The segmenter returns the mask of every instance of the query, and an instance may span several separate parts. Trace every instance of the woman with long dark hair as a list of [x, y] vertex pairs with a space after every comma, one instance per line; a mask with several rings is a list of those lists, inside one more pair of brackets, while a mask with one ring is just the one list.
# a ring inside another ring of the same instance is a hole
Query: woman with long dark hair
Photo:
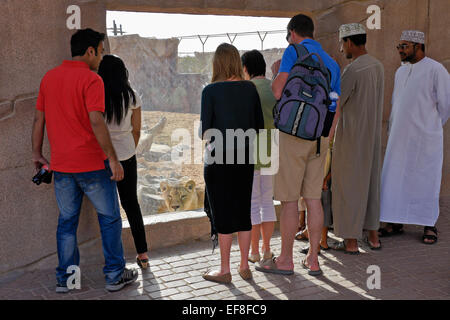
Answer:
[[130, 226], [138, 255], [136, 259], [139, 266], [144, 269], [148, 268], [149, 264], [147, 252], [147, 247], [145, 231], [143, 220], [137, 196], [137, 172], [136, 149], [139, 142], [141, 126], [141, 102], [139, 97], [131, 87], [128, 78], [128, 72], [122, 59], [114, 55], [105, 55], [100, 65], [98, 73], [103, 78], [105, 89], [105, 118], [115, 150], [124, 170], [124, 179], [117, 183], [121, 204], [126, 213]]
[[[217, 48], [213, 60], [213, 72], [212, 83], [204, 88], [202, 95], [201, 112], [201, 135], [207, 142], [204, 172], [206, 198], [215, 232], [217, 232], [221, 258], [220, 270], [208, 271], [203, 275], [203, 279], [223, 283], [231, 283], [230, 260], [230, 253], [232, 242], [232, 234], [237, 231], [241, 257], [238, 273], [245, 281], [253, 278], [248, 263], [248, 256], [251, 239], [251, 231], [252, 227], [250, 214], [254, 166], [250, 160], [252, 138], [249, 143], [241, 141], [236, 144], [233, 138], [227, 139], [227, 133], [230, 129], [236, 133], [264, 129], [264, 121], [259, 97], [255, 86], [252, 82], [243, 80], [243, 71], [239, 53], [234, 46], [224, 43]], [[245, 154], [245, 162], [238, 161], [239, 154]], [[223, 144], [218, 143], [221, 139]]]

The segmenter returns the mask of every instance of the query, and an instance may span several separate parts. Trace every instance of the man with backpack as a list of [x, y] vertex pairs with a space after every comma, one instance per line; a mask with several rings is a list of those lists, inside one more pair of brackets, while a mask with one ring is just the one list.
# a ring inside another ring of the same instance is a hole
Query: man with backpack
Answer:
[[[334, 131], [325, 129], [324, 120], [326, 116], [330, 125], [334, 118], [329, 116], [327, 110], [330, 103], [329, 95], [332, 91], [340, 95], [340, 69], [337, 63], [324, 51], [319, 43], [313, 39], [314, 25], [310, 17], [300, 14], [293, 17], [287, 26], [290, 42], [298, 45], [290, 45], [285, 51], [278, 71], [276, 63], [273, 69], [275, 78], [272, 84], [272, 88], [274, 95], [279, 101], [274, 111], [276, 128], [280, 129], [279, 140], [279, 170], [274, 179], [274, 199], [281, 201], [282, 206], [280, 223], [282, 244], [280, 256], [269, 261], [263, 261], [257, 269], [264, 272], [287, 275], [294, 274], [293, 253], [293, 245], [298, 223], [298, 201], [301, 195], [305, 200], [308, 212], [307, 219], [307, 225], [309, 232], [310, 248], [305, 260], [301, 262], [310, 275], [316, 276], [322, 273], [318, 260], [318, 253], [324, 216], [321, 202], [324, 168], [329, 141], [328, 137], [321, 137], [323, 131]], [[305, 74], [298, 76], [293, 74], [301, 58], [312, 53], [314, 61], [308, 58], [301, 63], [300, 68]], [[301, 78], [300, 86], [287, 90], [289, 82], [295, 78]], [[288, 123], [294, 117], [294, 125], [290, 133], [283, 129], [283, 122]], [[315, 115], [316, 120], [311, 133], [310, 119], [310, 115]], [[286, 115], [287, 110], [296, 110], [296, 116]], [[316, 66], [311, 66], [311, 62], [318, 61]], [[302, 135], [309, 132], [311, 136]], [[287, 101], [281, 105], [280, 101]]]

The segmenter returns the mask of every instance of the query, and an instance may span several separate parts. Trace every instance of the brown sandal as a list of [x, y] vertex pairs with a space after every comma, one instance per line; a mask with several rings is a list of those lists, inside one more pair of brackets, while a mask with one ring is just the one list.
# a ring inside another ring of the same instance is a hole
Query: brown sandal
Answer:
[[258, 254], [250, 254], [248, 260], [249, 261], [253, 263], [259, 262], [261, 259], [260, 254], [259, 256], [259, 252]]
[[208, 270], [201, 276], [206, 280], [211, 281], [219, 283], [225, 283], [223, 284], [231, 283], [232, 278], [231, 273], [227, 273], [222, 275], [215, 275], [209, 274], [210, 270]]
[[238, 272], [242, 279], [244, 280], [248, 280], [252, 279], [252, 273], [250, 269], [249, 268], [244, 270], [242, 270], [241, 271], [240, 266], [238, 266]]

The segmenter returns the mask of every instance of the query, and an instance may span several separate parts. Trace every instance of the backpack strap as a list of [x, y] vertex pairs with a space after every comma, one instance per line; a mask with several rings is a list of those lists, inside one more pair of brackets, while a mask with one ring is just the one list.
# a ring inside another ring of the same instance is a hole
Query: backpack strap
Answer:
[[309, 52], [305, 46], [300, 44], [291, 44], [292, 47], [293, 45], [295, 49], [297, 54], [297, 58], [305, 56], [309, 54]]
[[331, 72], [329, 68], [327, 67], [323, 61], [322, 57], [319, 55], [315, 53], [310, 53], [306, 47], [307, 46], [305, 46], [301, 44], [292, 44], [289, 46], [294, 46], [295, 49], [297, 54], [297, 59], [300, 57], [306, 58], [310, 56], [315, 55], [318, 59], [318, 61], [322, 68], [328, 72], [328, 74], [324, 74], [326, 78], [331, 92]]
[[321, 138], [320, 136], [317, 140], [317, 144], [316, 155], [318, 157], [320, 157], [321, 145]]

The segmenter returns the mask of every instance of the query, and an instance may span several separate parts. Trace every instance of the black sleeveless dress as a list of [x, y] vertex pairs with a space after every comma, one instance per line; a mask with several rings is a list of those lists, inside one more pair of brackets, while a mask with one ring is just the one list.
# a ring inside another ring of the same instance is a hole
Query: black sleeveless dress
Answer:
[[[207, 140], [207, 147], [205, 151], [204, 179], [206, 184], [205, 195], [205, 210], [209, 213], [212, 224], [212, 233], [230, 234], [241, 231], [250, 231], [252, 227], [251, 220], [251, 201], [254, 167], [254, 162], [251, 156], [252, 137], [241, 141], [233, 137], [227, 138], [227, 129], [237, 130], [241, 128], [243, 133], [264, 129], [264, 121], [258, 93], [253, 83], [249, 81], [228, 81], [213, 83], [204, 88], [202, 95], [201, 115], [202, 137]], [[222, 147], [219, 143], [218, 133], [222, 136]], [[245, 155], [239, 159], [238, 154]], [[231, 131], [238, 134], [239, 131]]]

